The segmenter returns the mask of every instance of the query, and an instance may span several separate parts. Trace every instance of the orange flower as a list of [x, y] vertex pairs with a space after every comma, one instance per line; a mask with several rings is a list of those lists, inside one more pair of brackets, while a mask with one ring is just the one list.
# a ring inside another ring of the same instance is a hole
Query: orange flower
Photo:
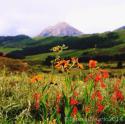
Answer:
[[100, 81], [101, 85], [101, 88], [105, 89], [106, 88], [106, 84], [102, 81]]
[[78, 96], [78, 94], [75, 90], [73, 93], [74, 96]]
[[58, 104], [60, 102], [61, 98], [61, 94], [58, 94], [56, 98], [56, 103]]
[[83, 69], [83, 65], [79, 63], [77, 63], [78, 68]]
[[118, 79], [117, 80], [114, 86], [115, 91], [116, 90], [119, 89], [121, 81], [122, 80]]
[[85, 112], [88, 113], [90, 112], [90, 106], [86, 106], [85, 108]]
[[61, 60], [57, 62], [56, 63], [55, 68], [60, 69], [58, 70], [62, 69], [63, 66], [64, 69], [68, 67], [69, 65], [70, 60]]
[[35, 75], [37, 76], [33, 76], [31, 79], [31, 83], [35, 83], [36, 82], [42, 80], [42, 75]]
[[95, 68], [97, 65], [97, 61], [93, 60], [89, 60], [89, 65], [88, 63], [89, 68]]
[[39, 102], [40, 104], [40, 100], [41, 94], [39, 93], [35, 93], [33, 96], [35, 101], [35, 105], [34, 105], [37, 111], [38, 110], [40, 106]]
[[72, 57], [71, 60], [74, 64], [77, 63], [78, 63], [78, 58], [74, 57]]

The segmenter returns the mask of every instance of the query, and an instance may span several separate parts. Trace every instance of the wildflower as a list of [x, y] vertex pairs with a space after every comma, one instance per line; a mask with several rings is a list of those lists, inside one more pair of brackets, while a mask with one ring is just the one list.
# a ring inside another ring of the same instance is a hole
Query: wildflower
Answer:
[[61, 94], [58, 94], [56, 98], [56, 103], [58, 104], [60, 102], [61, 98]]
[[72, 56], [71, 61], [73, 64], [78, 63], [78, 58], [74, 57], [73, 58]]
[[119, 78], [114, 85], [114, 89], [116, 90], [119, 89], [121, 81]]
[[97, 74], [95, 78], [95, 83], [99, 82], [99, 80], [100, 82], [102, 78], [101, 74]]
[[83, 65], [79, 63], [77, 63], [77, 67], [81, 69], [83, 69]]
[[78, 94], [75, 90], [73, 93], [74, 96], [78, 96]]
[[102, 124], [101, 120], [97, 120], [96, 123], [97, 124]]
[[97, 104], [97, 112], [99, 113], [103, 111], [104, 110], [104, 106], [99, 102], [97, 102], [96, 106]]
[[100, 70], [100, 71], [102, 74], [102, 78], [108, 78], [109, 76], [109, 74], [107, 70]]
[[88, 80], [93, 78], [93, 75], [91, 74], [89, 74], [85, 77], [84, 82], [87, 82]]
[[60, 113], [61, 111], [60, 107], [57, 105], [56, 108], [57, 113]]
[[100, 81], [101, 85], [101, 88], [105, 89], [106, 88], [106, 84], [102, 81]]
[[93, 74], [89, 74], [88, 76], [89, 78], [93, 78]]
[[88, 63], [89, 68], [95, 68], [97, 64], [97, 61], [93, 60], [89, 60], [89, 65]]
[[91, 97], [93, 101], [97, 96], [97, 98], [100, 102], [101, 101], [103, 100], [103, 96], [102, 96], [100, 91], [98, 91], [100, 90], [96, 91], [93, 93]]
[[35, 83], [36, 82], [42, 80], [42, 75], [35, 75], [37, 76], [33, 76], [31, 79], [31, 83]]
[[74, 117], [78, 112], [78, 110], [76, 106], [74, 107], [73, 107], [71, 115]]
[[38, 110], [40, 106], [39, 102], [40, 104], [40, 100], [41, 94], [39, 93], [35, 93], [33, 96], [35, 100], [35, 106], [36, 110]]
[[96, 95], [99, 101], [102, 101], [103, 100], [103, 96], [102, 96], [100, 91], [98, 90], [96, 93]]
[[117, 100], [123, 101], [124, 99], [124, 97], [121, 91], [117, 89], [113, 94], [111, 98], [113, 102], [114, 101], [118, 101]]
[[87, 76], [84, 80], [84, 82], [87, 82], [89, 79]]
[[85, 108], [85, 112], [88, 113], [90, 112], [90, 106], [86, 106]]
[[63, 49], [60, 48], [62, 47], [58, 45], [58, 46], [53, 47], [51, 50], [54, 52], [59, 52]]
[[55, 68], [59, 69], [59, 70], [63, 68], [66, 69], [69, 65], [70, 60], [61, 60], [57, 62], [56, 63]]
[[92, 99], [93, 100], [94, 100], [96, 96], [96, 92], [94, 92], [91, 97]]
[[70, 101], [70, 105], [74, 105], [78, 104], [78, 101], [73, 98], [71, 98]]

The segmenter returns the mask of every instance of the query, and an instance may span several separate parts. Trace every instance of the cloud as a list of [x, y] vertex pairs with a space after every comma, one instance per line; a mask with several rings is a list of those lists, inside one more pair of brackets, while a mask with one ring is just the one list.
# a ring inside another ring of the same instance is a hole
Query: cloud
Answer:
[[56, 24], [56, 23], [61, 21], [65, 21], [69, 23], [79, 29], [85, 33], [103, 32], [104, 31], [108, 30], [112, 30], [120, 26], [125, 25], [125, 13], [124, 15], [125, 7], [125, 1], [123, 0], [20, 0], [3, 0], [5, 1], [1, 1], [0, 8], [0, 35], [9, 35], [26, 34], [32, 36], [38, 35], [45, 27]]

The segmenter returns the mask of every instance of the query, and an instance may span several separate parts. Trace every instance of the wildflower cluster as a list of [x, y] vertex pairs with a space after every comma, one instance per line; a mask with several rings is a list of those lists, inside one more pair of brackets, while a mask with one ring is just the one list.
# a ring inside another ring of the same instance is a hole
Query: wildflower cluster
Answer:
[[56, 61], [55, 64], [55, 68], [60, 71], [64, 72], [64, 71], [68, 72], [71, 68], [75, 68], [76, 67], [80, 69], [83, 69], [83, 66], [80, 62], [79, 64], [78, 58], [73, 57], [73, 58], [66, 60], [65, 59]]
[[[46, 112], [50, 113], [50, 110], [53, 111], [52, 115], [56, 118], [52, 118], [58, 123], [64, 122], [64, 117], [68, 117], [72, 118], [76, 120], [80, 117], [78, 116], [85, 118], [83, 117], [90, 118], [94, 115], [97, 121], [93, 121], [101, 124], [100, 115], [101, 115], [107, 111], [114, 113], [117, 111], [117, 107], [114, 111], [115, 106], [121, 105], [124, 101], [124, 95], [120, 88], [122, 84], [120, 79], [118, 79], [112, 84], [110, 83], [109, 76], [110, 76], [108, 70], [99, 68], [98, 63], [96, 60], [91, 60], [88, 62], [89, 72], [84, 78], [83, 81], [79, 81], [83, 83], [79, 86], [76, 81], [75, 84], [70, 78], [66, 78], [66, 90], [63, 86], [60, 91], [55, 94], [55, 98], [54, 102], [50, 103], [53, 105], [50, 105], [49, 100], [49, 96], [46, 92], [46, 95], [41, 98], [41, 94], [43, 94], [43, 92], [38, 92], [33, 94], [34, 102], [34, 106], [37, 111], [43, 108]], [[79, 68], [83, 70], [83, 65], [79, 63], [78, 58], [73, 57], [73, 58], [67, 60], [61, 59], [55, 62], [55, 68], [62, 71], [69, 71], [71, 68], [75, 67]], [[37, 75], [32, 77], [31, 82], [37, 82], [41, 80], [41, 76]], [[47, 91], [49, 91], [50, 85], [43, 87], [43, 89], [48, 88]], [[58, 85], [53, 87], [53, 88], [58, 89]], [[74, 123], [70, 119], [71, 122], [68, 123]], [[46, 118], [51, 115], [46, 116]], [[110, 102], [110, 108], [109, 105], [108, 105]], [[49, 107], [51, 106], [52, 108]]]

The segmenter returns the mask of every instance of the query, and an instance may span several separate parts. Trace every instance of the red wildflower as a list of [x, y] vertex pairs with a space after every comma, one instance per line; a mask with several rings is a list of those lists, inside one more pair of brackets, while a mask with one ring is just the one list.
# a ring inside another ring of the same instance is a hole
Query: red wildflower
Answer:
[[102, 81], [100, 81], [101, 85], [101, 89], [102, 87], [103, 89], [106, 88], [106, 84]]
[[73, 98], [71, 98], [70, 101], [70, 105], [74, 105], [78, 104], [78, 101]]
[[60, 113], [61, 111], [60, 107], [58, 105], [56, 108], [57, 113]]
[[93, 75], [91, 74], [88, 75], [89, 78], [93, 78]]
[[71, 115], [74, 116], [78, 113], [78, 110], [76, 106], [74, 107], [73, 107]]
[[111, 98], [113, 102], [114, 101], [118, 101], [117, 100], [123, 101], [124, 99], [124, 97], [121, 91], [120, 90], [116, 90], [113, 94]]
[[98, 91], [97, 90], [96, 95], [99, 101], [102, 101], [103, 100], [103, 96], [102, 96], [100, 91]]
[[100, 70], [101, 74], [102, 72], [102, 77], [104, 78], [108, 78], [109, 76], [109, 74], [107, 70]]
[[38, 110], [40, 106], [39, 102], [40, 104], [40, 100], [41, 94], [39, 93], [35, 93], [33, 96], [35, 100], [35, 106], [36, 110]]
[[61, 98], [61, 94], [58, 94], [56, 97], [56, 103], [58, 104], [60, 102]]
[[101, 120], [97, 120], [96, 123], [97, 124], [102, 124]]
[[104, 110], [104, 106], [99, 102], [97, 102], [96, 106], [97, 104], [97, 112], [99, 113], [103, 111]]
[[87, 82], [89, 79], [87, 76], [84, 80], [84, 82]]
[[116, 95], [119, 101], [120, 99], [121, 101], [124, 100], [124, 97], [121, 91], [119, 90], [116, 91]]
[[97, 61], [93, 60], [89, 60], [89, 65], [88, 63], [89, 68], [95, 68], [97, 64]]
[[95, 78], [95, 83], [99, 82], [99, 80], [100, 82], [102, 78], [101, 74], [97, 74]]
[[87, 82], [88, 80], [93, 78], [93, 75], [91, 74], [89, 74], [85, 77], [84, 82]]
[[40, 99], [41, 95], [40, 93], [35, 93], [33, 96], [36, 101], [38, 101]]
[[95, 91], [92, 95], [91, 97], [93, 101], [96, 97], [97, 97], [99, 101], [102, 101], [103, 100], [103, 96], [102, 96], [100, 91], [98, 90], [99, 91]]
[[118, 79], [115, 84], [114, 87], [115, 90], [119, 89], [121, 81], [122, 80]]
[[94, 100], [96, 96], [96, 92], [94, 92], [91, 97], [92, 99], [93, 100]]

